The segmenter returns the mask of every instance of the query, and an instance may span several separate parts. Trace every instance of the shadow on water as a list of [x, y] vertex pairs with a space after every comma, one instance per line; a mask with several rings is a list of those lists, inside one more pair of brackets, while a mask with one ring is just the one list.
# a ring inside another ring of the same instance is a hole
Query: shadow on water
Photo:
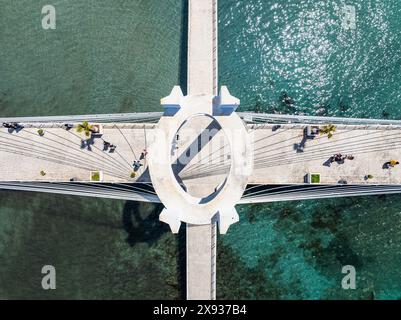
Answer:
[[[162, 204], [143, 203], [132, 201], [127, 201], [124, 207], [122, 219], [124, 230], [128, 233], [127, 241], [130, 246], [133, 246], [138, 243], [146, 243], [153, 246], [165, 233], [170, 233], [171, 231], [168, 225], [160, 221], [159, 220], [159, 216], [163, 209], [164, 208]], [[180, 292], [180, 298], [185, 300], [186, 292], [186, 231], [185, 224], [182, 224], [179, 234], [174, 236], [177, 247], [177, 279]]]
[[[181, 28], [181, 32], [179, 60], [179, 83], [181, 87], [183, 94], [187, 95], [188, 69], [188, 14], [189, 0], [182, 0]], [[177, 272], [178, 276], [178, 283], [180, 290], [180, 299], [186, 299], [186, 225], [182, 223], [179, 233], [176, 237], [177, 237], [177, 245], [178, 253], [177, 260], [178, 258], [177, 264], [178, 268]], [[168, 226], [168, 232], [171, 232]]]
[[187, 86], [188, 58], [187, 60], [188, 54], [188, 0], [182, 0], [182, 9], [181, 34], [179, 60], [179, 80], [181, 88], [185, 96], [187, 93]]
[[178, 270], [177, 269], [178, 276], [178, 283], [180, 290], [180, 299], [185, 300], [186, 298], [186, 224], [182, 223], [179, 234], [177, 235], [178, 257], [178, 264], [177, 262]]
[[128, 235], [127, 241], [131, 247], [138, 243], [145, 242], [151, 245], [155, 243], [165, 233], [169, 231], [168, 225], [160, 222], [158, 218], [163, 208], [162, 204], [150, 204], [145, 206], [139, 202], [127, 201], [124, 207], [122, 220], [124, 228]]

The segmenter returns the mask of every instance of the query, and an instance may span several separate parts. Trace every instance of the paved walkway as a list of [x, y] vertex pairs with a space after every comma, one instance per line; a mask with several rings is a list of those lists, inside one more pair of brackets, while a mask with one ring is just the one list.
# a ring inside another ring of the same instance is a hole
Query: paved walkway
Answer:
[[[216, 15], [217, 6], [215, 0], [189, 0], [188, 59], [188, 94], [193, 95], [217, 95], [217, 26]], [[212, 236], [212, 230], [216, 227], [215, 223], [210, 225], [188, 225], [186, 230], [187, 236], [187, 299], [215, 299], [215, 268], [216, 257], [211, 255], [211, 250], [215, 250], [216, 244], [216, 238]], [[200, 194], [200, 186], [197, 181], [185, 181], [186, 186], [193, 194]]]
[[[387, 126], [379, 126], [367, 128], [362, 126], [339, 126], [331, 139], [326, 136], [318, 136], [314, 139], [304, 140], [304, 127], [299, 125], [283, 125], [278, 129], [271, 125], [252, 125], [247, 128], [253, 134], [254, 148], [254, 169], [248, 184], [301, 184], [305, 182], [305, 175], [309, 173], [321, 173], [321, 184], [336, 184], [346, 182], [350, 184], [401, 184], [401, 166], [390, 168], [383, 167], [386, 162], [392, 159], [401, 161], [401, 128], [391, 129]], [[145, 159], [141, 162], [143, 166], [138, 170], [138, 177], [134, 179], [130, 177], [135, 159], [139, 158], [146, 144], [146, 133], [150, 136], [154, 124], [110, 124], [105, 126], [102, 138], [95, 138], [90, 146], [81, 143], [86, 138], [84, 134], [76, 132], [76, 129], [66, 130], [58, 127], [44, 128], [45, 133], [42, 137], [37, 134], [38, 126], [27, 127], [17, 133], [10, 133], [4, 128], [0, 128], [0, 181], [43, 181], [68, 182], [72, 177], [76, 181], [89, 182], [91, 171], [101, 170], [104, 174], [104, 182], [121, 183], [131, 183], [139, 180], [150, 183]], [[178, 174], [187, 186], [202, 185], [206, 180], [212, 189], [221, 183], [230, 168], [227, 160], [229, 149], [225, 153], [215, 147], [207, 146]], [[354, 160], [346, 160], [341, 164], [328, 162], [329, 158], [336, 153], [354, 156]], [[117, 145], [117, 150], [113, 153], [103, 150], [103, 139]], [[372, 175], [372, 179], [366, 180], [365, 175]], [[45, 172], [45, 176], [40, 175], [41, 170]]]
[[[249, 183], [274, 184], [297, 184], [304, 183], [304, 176], [308, 173], [321, 173], [321, 184], [335, 184], [339, 183], [356, 184], [401, 184], [401, 167], [385, 169], [384, 164], [392, 159], [401, 160], [401, 129], [390, 129], [386, 126], [367, 127], [359, 126], [339, 126], [331, 139], [326, 136], [318, 136], [312, 140], [304, 140], [304, 128], [287, 125], [273, 132], [271, 125], [254, 131], [254, 146], [255, 168]], [[354, 156], [354, 160], [346, 160], [342, 163], [330, 163], [329, 158], [337, 153]], [[366, 175], [372, 175], [373, 179], [365, 180]]]
[[[104, 125], [104, 132], [101, 138], [88, 139], [84, 133], [78, 133], [75, 127], [67, 131], [59, 125], [48, 126], [37, 124], [31, 126], [27, 125], [20, 131], [11, 133], [5, 128], [0, 128], [0, 166], [1, 170], [0, 181], [35, 181], [68, 182], [72, 179], [81, 182], [90, 182], [90, 171], [102, 171], [104, 182], [119, 183], [136, 182], [137, 178], [131, 178], [131, 174], [134, 170], [133, 163], [140, 158], [141, 154], [146, 147], [146, 132], [155, 126], [153, 124], [145, 125], [128, 124]], [[104, 150], [103, 139], [117, 146], [115, 151]], [[143, 166], [138, 170], [138, 178], [146, 169], [146, 159], [142, 161]], [[45, 134], [41, 137], [37, 132], [40, 126]], [[46, 175], [41, 174], [42, 170]]]
[[[247, 127], [253, 136], [254, 166], [253, 172], [248, 181], [249, 184], [305, 184], [305, 176], [309, 173], [320, 173], [322, 184], [401, 184], [401, 165], [393, 168], [386, 168], [385, 163], [393, 159], [401, 161], [401, 128], [392, 128], [388, 126], [376, 126], [372, 127], [356, 126], [339, 126], [331, 139], [324, 135], [319, 135], [312, 139], [304, 139], [304, 132], [305, 126], [299, 125], [282, 125], [278, 128], [272, 125], [253, 125]], [[209, 175], [217, 177], [229, 170], [229, 165], [222, 155], [217, 153], [208, 156], [213, 164], [189, 164], [181, 175], [187, 183], [192, 179], [194, 183]], [[346, 160], [342, 163], [330, 163], [328, 159], [337, 153], [354, 156], [354, 160]], [[367, 180], [366, 175], [373, 176]]]
[[213, 95], [217, 95], [217, 39], [216, 6], [216, 0], [189, 0], [188, 55], [188, 94], [193, 95], [204, 94]]

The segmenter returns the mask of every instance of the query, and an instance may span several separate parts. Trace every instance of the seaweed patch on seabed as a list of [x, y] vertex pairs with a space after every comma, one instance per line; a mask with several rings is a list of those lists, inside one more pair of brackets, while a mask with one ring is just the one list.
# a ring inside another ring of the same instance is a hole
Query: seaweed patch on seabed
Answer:
[[217, 247], [217, 300], [234, 299], [259, 299], [264, 300], [275, 299], [279, 299], [288, 294], [288, 290], [273, 280], [277, 275], [278, 272], [267, 275], [266, 268], [272, 269], [277, 262], [279, 253], [267, 256], [259, 257], [256, 267], [248, 267], [234, 250], [220, 241]]
[[[147, 244], [158, 257], [158, 261], [166, 260], [166, 264], [161, 264], [166, 270], [167, 277], [165, 281], [169, 291], [168, 298], [174, 299], [185, 298], [185, 284], [186, 280], [185, 275], [186, 261], [185, 240], [186, 236], [184, 227], [181, 228], [178, 235], [172, 235], [169, 226], [159, 221], [159, 216], [163, 208], [161, 204], [144, 203], [129, 201], [124, 205], [123, 218], [123, 222], [124, 228], [128, 235], [126, 241], [132, 247], [139, 243]], [[167, 261], [176, 260], [175, 268]], [[167, 234], [167, 238], [163, 236]]]
[[[285, 255], [291, 250], [298, 248], [308, 264], [320, 274], [340, 285], [327, 290], [321, 298], [355, 298], [370, 299], [373, 291], [370, 281], [367, 276], [361, 280], [364, 289], [347, 291], [341, 289], [341, 280], [344, 275], [340, 273], [343, 265], [352, 265], [360, 271], [364, 266], [364, 258], [354, 251], [346, 230], [347, 215], [343, 216], [344, 210], [358, 204], [357, 200], [348, 197], [340, 202], [331, 200], [320, 200], [313, 203], [308, 203], [309, 212], [305, 211], [301, 202], [292, 202], [272, 204], [266, 212], [274, 222], [274, 227], [288, 244], [296, 244], [296, 246], [277, 246], [273, 255], [259, 259], [258, 266], [251, 272], [259, 271], [258, 268], [274, 275], [274, 279], [279, 279], [282, 272], [278, 269], [277, 260], [286, 259]], [[301, 281], [295, 277], [291, 283], [286, 283], [285, 288], [277, 293], [302, 298]], [[261, 278], [257, 281], [265, 281], [269, 285], [268, 279]], [[256, 208], [252, 207], [247, 210], [252, 213]]]

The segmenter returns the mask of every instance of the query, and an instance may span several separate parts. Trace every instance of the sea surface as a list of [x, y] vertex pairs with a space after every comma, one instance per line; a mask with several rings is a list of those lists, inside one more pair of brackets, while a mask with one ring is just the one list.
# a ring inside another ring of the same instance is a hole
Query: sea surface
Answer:
[[[232, 94], [241, 99], [241, 109], [258, 112], [401, 119], [401, 2], [397, 0], [247, 0], [219, 0], [219, 83], [228, 86]], [[159, 100], [177, 84], [185, 85], [186, 3], [180, 0], [118, 0], [59, 0], [54, 2], [57, 14], [57, 30], [43, 30], [41, 26], [41, 9], [48, 1], [0, 0], [0, 116], [50, 115], [150, 111], [160, 111]], [[157, 220], [160, 205], [44, 194], [0, 191], [0, 299], [122, 299], [177, 299], [185, 297], [185, 234], [172, 235], [168, 227]], [[218, 240], [217, 297], [223, 299], [401, 299], [401, 196], [393, 195], [237, 206], [241, 220]], [[41, 267], [48, 264], [56, 266], [57, 290], [46, 291], [41, 288]], [[357, 290], [341, 289], [342, 269], [344, 265], [354, 265], [357, 276]], [[345, 14], [355, 9], [355, 19]], [[282, 103], [287, 96], [292, 103]]]

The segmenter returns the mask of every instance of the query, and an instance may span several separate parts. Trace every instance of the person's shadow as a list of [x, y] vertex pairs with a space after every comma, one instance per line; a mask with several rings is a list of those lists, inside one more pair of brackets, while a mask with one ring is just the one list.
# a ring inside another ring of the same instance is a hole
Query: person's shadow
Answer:
[[331, 167], [331, 165], [333, 162], [333, 157], [330, 157], [330, 158], [326, 160], [323, 164], [323, 166], [330, 167]]
[[8, 132], [11, 134], [15, 132], [15, 133], [19, 133], [23, 128], [24, 130], [24, 127], [20, 125], [17, 125], [16, 128], [8, 128]]
[[85, 140], [82, 139], [81, 142], [81, 149], [87, 149], [88, 151], [92, 151], [92, 147], [94, 144], [94, 139], [95, 138], [91, 137]]

